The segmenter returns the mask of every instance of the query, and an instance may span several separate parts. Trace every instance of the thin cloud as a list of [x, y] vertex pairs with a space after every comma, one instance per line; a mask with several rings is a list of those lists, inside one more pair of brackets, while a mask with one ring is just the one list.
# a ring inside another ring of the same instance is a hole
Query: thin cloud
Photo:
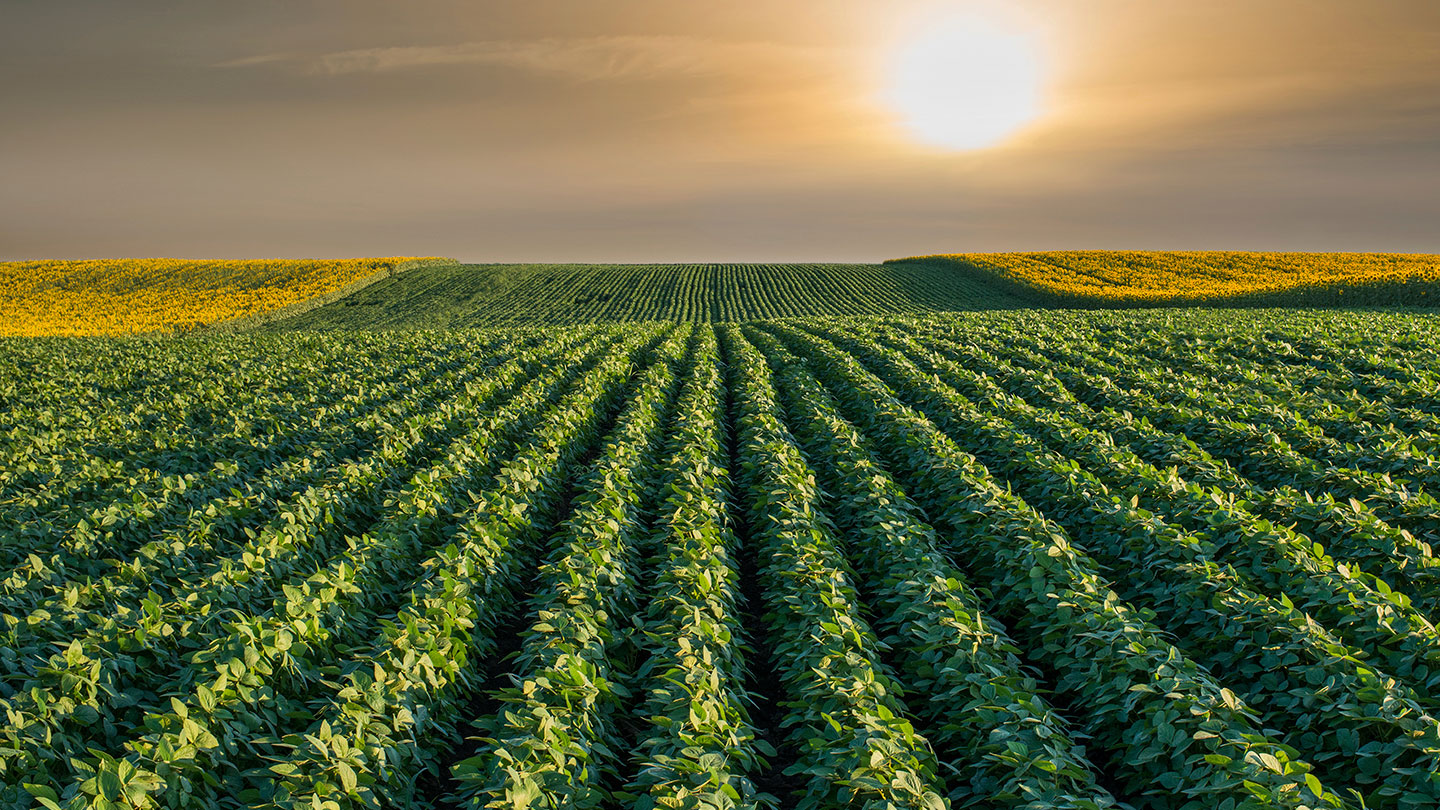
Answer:
[[828, 54], [826, 50], [760, 42], [724, 42], [684, 36], [604, 36], [600, 37], [486, 41], [434, 46], [401, 46], [345, 50], [318, 55], [264, 54], [221, 62], [216, 68], [245, 68], [279, 65], [314, 75], [337, 76], [368, 73], [384, 73], [440, 67], [477, 65], [498, 67], [573, 79], [595, 81], [638, 80], [680, 77], [750, 75], [767, 67], [802, 67], [818, 65]]
[[1031, 145], [1094, 150], [1097, 154], [1116, 149], [1160, 151], [1222, 145], [1226, 148], [1251, 148], [1323, 141], [1432, 139], [1438, 119], [1432, 102], [1434, 90], [1424, 82], [1402, 77], [1297, 70], [1291, 74], [1258, 75], [1242, 79], [1173, 80], [1076, 88], [1065, 94], [1066, 102], [1035, 131]]

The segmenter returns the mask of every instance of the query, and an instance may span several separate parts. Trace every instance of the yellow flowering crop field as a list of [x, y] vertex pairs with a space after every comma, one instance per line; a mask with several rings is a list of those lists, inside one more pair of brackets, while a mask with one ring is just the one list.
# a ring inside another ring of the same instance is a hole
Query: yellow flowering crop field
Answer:
[[202, 261], [173, 259], [53, 260], [0, 263], [0, 336], [73, 336], [179, 332], [267, 313], [351, 288], [428, 260], [392, 257], [337, 260], [284, 260]]
[[1038, 292], [1057, 303], [1080, 303], [1108, 305], [1239, 303], [1359, 305], [1378, 304], [1430, 304], [1440, 293], [1440, 256], [1431, 254], [1220, 252], [1068, 251], [1024, 253], [931, 255], [896, 261], [903, 262], [949, 262]]

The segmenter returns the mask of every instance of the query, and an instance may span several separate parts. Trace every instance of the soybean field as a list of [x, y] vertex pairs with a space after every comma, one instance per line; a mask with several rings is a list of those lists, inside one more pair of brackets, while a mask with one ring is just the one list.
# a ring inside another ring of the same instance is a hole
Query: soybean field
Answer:
[[944, 264], [918, 263], [913, 265], [841, 264], [493, 265], [424, 266], [383, 281], [338, 301], [275, 324], [276, 329], [373, 329], [462, 328], [635, 321], [726, 322], [806, 316], [835, 316], [1001, 309], [1033, 305], [1025, 291], [1008, 291], [992, 277], [963, 272]]
[[1434, 318], [1406, 313], [1274, 310], [1014, 311], [709, 323], [656, 322], [434, 331], [245, 333], [174, 338], [0, 339], [0, 804], [52, 808], [1154, 808], [1436, 808], [1440, 799], [1440, 570], [1440, 362]]

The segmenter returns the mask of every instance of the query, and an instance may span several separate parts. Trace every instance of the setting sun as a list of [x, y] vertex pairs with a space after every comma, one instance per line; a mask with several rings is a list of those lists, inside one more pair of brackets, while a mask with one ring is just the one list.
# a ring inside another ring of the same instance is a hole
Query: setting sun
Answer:
[[1022, 33], [1006, 29], [982, 18], [969, 16], [946, 19], [899, 43], [890, 61], [883, 98], [916, 140], [930, 145], [957, 150], [982, 149], [996, 145], [1040, 114], [1042, 78], [1040, 59], [1031, 41]]

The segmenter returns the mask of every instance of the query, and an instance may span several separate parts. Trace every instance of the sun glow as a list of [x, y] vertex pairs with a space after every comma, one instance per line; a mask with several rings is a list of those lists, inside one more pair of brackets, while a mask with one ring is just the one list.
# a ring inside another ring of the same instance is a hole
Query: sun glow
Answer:
[[916, 140], [934, 146], [957, 150], [977, 150], [997, 145], [1040, 114], [1042, 105], [1042, 70], [1040, 57], [1030, 37], [979, 17], [965, 16], [943, 19], [901, 42], [889, 62], [883, 98]]

